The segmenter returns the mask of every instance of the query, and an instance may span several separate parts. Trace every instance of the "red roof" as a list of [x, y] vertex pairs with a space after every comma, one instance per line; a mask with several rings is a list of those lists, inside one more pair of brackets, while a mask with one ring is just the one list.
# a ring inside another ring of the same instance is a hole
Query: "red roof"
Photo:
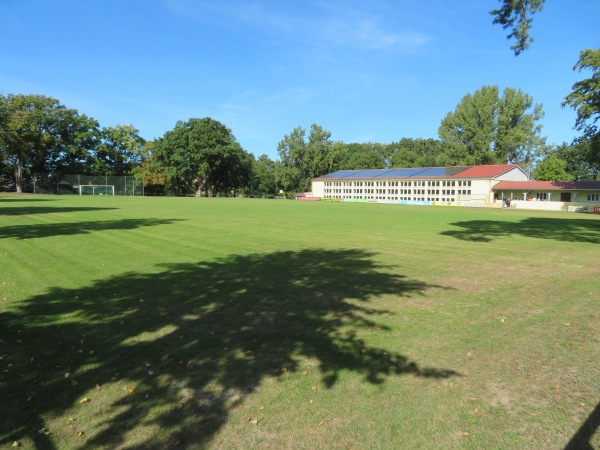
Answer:
[[600, 181], [572, 181], [568, 182], [554, 181], [502, 181], [493, 187], [493, 190], [518, 190], [522, 191], [541, 190], [545, 191], [568, 190], [600, 190]]
[[455, 175], [454, 177], [459, 178], [494, 178], [499, 176], [515, 168], [519, 168], [518, 164], [505, 164], [501, 165], [482, 165], [472, 166], [461, 172]]

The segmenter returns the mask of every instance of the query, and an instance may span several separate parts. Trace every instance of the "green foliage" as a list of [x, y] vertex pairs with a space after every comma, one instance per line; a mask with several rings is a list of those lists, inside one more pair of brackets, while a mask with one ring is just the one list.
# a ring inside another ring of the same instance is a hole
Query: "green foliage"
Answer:
[[94, 167], [93, 171], [95, 174], [108, 175], [127, 175], [131, 173], [134, 167], [138, 166], [141, 162], [141, 157], [142, 149], [145, 143], [144, 139], [139, 136], [139, 131], [132, 125], [117, 125], [114, 127], [106, 127], [101, 130], [102, 139], [95, 152]]
[[430, 167], [440, 165], [444, 148], [440, 140], [432, 139], [416, 139], [404, 138], [396, 143], [392, 143], [388, 145], [388, 152], [390, 156], [389, 166], [401, 168], [406, 167]]
[[21, 192], [23, 181], [31, 177], [34, 172], [87, 173], [90, 163], [90, 152], [97, 143], [99, 136], [97, 121], [79, 113], [75, 110], [66, 108], [53, 98], [39, 95], [10, 94], [6, 96], [0, 95], [0, 154], [6, 167], [12, 168], [17, 192]]
[[229, 128], [219, 122], [207, 117], [202, 119], [191, 118], [186, 122], [178, 122], [173, 130], [166, 132], [163, 137], [157, 140], [155, 145], [154, 154], [170, 187], [176, 195], [180, 195], [195, 192], [199, 196], [204, 193], [208, 195], [221, 194], [230, 195], [236, 190], [249, 185], [252, 168], [252, 158], [238, 143]]
[[444, 157], [444, 165], [483, 164], [492, 164], [498, 161], [492, 147], [496, 126], [496, 121], [498, 105], [498, 86], [484, 86], [473, 94], [468, 94], [461, 99], [454, 112], [449, 112], [442, 121], [439, 130], [439, 136], [446, 146], [446, 151]]
[[530, 43], [535, 40], [530, 35], [531, 24], [532, 20], [530, 16], [543, 9], [545, 0], [500, 0], [501, 7], [490, 12], [495, 17], [492, 23], [502, 25], [505, 30], [509, 29], [508, 39], [515, 39], [515, 44], [511, 47], [517, 56], [523, 51], [528, 48]]
[[592, 148], [590, 141], [582, 141], [569, 146], [565, 143], [559, 146], [553, 151], [557, 157], [565, 161], [566, 165], [565, 170], [574, 177], [574, 180], [583, 181], [590, 181], [600, 179], [600, 162], [593, 163]]
[[273, 195], [277, 192], [276, 175], [276, 163], [265, 154], [263, 154], [257, 159], [253, 161], [253, 171], [250, 192], [255, 195]]
[[582, 133], [579, 142], [588, 141], [591, 149], [589, 156], [589, 162], [593, 165], [600, 165], [600, 132], [597, 123], [600, 118], [600, 48], [596, 49], [586, 49], [581, 52], [578, 62], [575, 65], [573, 69], [579, 72], [586, 71], [591, 71], [591, 76], [578, 82], [573, 85], [571, 93], [565, 97], [565, 101], [562, 103], [563, 107], [568, 106], [576, 110], [577, 114], [575, 129]]
[[162, 167], [155, 156], [152, 152], [155, 145], [155, 141], [147, 141], [143, 146], [140, 153], [140, 164], [136, 166], [132, 169], [133, 174], [143, 177], [144, 181], [144, 190], [146, 194], [163, 194], [165, 191], [166, 180], [162, 171]]
[[447, 113], [439, 128], [439, 135], [444, 145], [444, 151], [439, 157], [439, 162], [443, 165], [459, 165], [517, 163], [527, 165], [544, 146], [544, 139], [540, 136], [541, 126], [536, 123], [544, 116], [541, 105], [534, 105], [531, 96], [513, 88], [505, 88], [501, 98], [497, 86], [484, 86], [473, 94], [467, 94], [456, 107], [455, 111]]
[[567, 164], [565, 160], [561, 159], [554, 155], [550, 155], [538, 164], [532, 172], [532, 176], [535, 180], [542, 181], [572, 181], [576, 178], [565, 170]]
[[385, 168], [388, 152], [385, 145], [378, 143], [352, 143], [348, 144], [341, 144], [340, 148], [341, 152], [341, 158], [337, 168], [349, 170], [370, 169]]
[[298, 190], [303, 191], [310, 190], [311, 184], [311, 179], [326, 174], [333, 169], [335, 163], [334, 158], [335, 154], [330, 132], [325, 130], [317, 124], [312, 124], [306, 141], [306, 130], [301, 127], [297, 127], [280, 141], [277, 148], [281, 165], [278, 169], [277, 181], [283, 191], [293, 191]]

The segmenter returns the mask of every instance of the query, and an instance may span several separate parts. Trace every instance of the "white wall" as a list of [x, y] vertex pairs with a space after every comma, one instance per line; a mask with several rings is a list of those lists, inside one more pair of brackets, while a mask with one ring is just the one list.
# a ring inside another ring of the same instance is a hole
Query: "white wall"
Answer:
[[324, 197], [324, 182], [322, 181], [312, 181], [312, 196], [315, 197], [320, 197], [320, 198]]
[[523, 171], [518, 168], [513, 168], [508, 172], [504, 174], [499, 177], [495, 178], [495, 180], [504, 181], [527, 181], [529, 180], [529, 176], [523, 172]]
[[471, 197], [473, 200], [477, 200], [489, 203], [493, 201], [493, 192], [490, 196], [491, 190], [491, 181], [487, 179], [482, 179], [480, 180], [472, 180], [471, 185]]

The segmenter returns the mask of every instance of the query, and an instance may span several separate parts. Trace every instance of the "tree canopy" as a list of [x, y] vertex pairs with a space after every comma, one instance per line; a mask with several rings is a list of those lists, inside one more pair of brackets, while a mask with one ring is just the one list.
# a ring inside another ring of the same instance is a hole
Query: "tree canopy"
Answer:
[[106, 127], [101, 130], [101, 141], [94, 151], [94, 173], [104, 175], [125, 175], [131, 173], [134, 167], [137, 167], [141, 162], [141, 155], [145, 140], [139, 135], [139, 131], [132, 125], [117, 125], [113, 127]]
[[97, 146], [99, 138], [98, 122], [62, 105], [54, 98], [38, 95], [10, 94], [6, 96], [0, 95], [0, 157], [5, 167], [13, 171], [15, 190], [21, 193], [23, 181], [37, 172], [87, 173], [90, 162], [90, 151]]
[[500, 9], [495, 9], [490, 12], [494, 17], [493, 23], [502, 25], [503, 28], [511, 31], [507, 36], [508, 39], [514, 39], [515, 43], [511, 47], [515, 54], [518, 55], [523, 51], [528, 48], [530, 43], [534, 41], [533, 37], [530, 34], [531, 25], [532, 21], [531, 16], [542, 9], [546, 0], [499, 0], [501, 4]]
[[281, 163], [279, 181], [282, 189], [286, 191], [295, 190], [308, 190], [311, 186], [311, 179], [326, 174], [334, 168], [333, 152], [333, 143], [330, 138], [332, 133], [313, 123], [306, 141], [306, 130], [300, 126], [295, 128], [280, 141], [277, 148]]
[[153, 154], [173, 192], [179, 195], [195, 191], [197, 196], [205, 194], [229, 193], [247, 185], [250, 179], [252, 168], [252, 156], [247, 153], [236, 140], [230, 129], [216, 120], [207, 117], [201, 119], [193, 118], [185, 122], [179, 121], [173, 130], [168, 131], [156, 141]]
[[544, 145], [544, 140], [540, 135], [542, 126], [537, 123], [543, 116], [542, 105], [534, 105], [532, 97], [520, 90], [505, 88], [500, 98], [498, 86], [484, 86], [472, 94], [467, 94], [452, 112], [448, 113], [442, 121], [438, 132], [445, 149], [438, 161], [444, 165], [462, 165], [512, 163], [529, 164], [535, 155]]
[[589, 163], [596, 166], [600, 165], [600, 130], [598, 126], [598, 121], [600, 118], [600, 48], [596, 49], [589, 49], [583, 50], [580, 54], [578, 62], [575, 65], [573, 69], [579, 72], [586, 71], [591, 71], [591, 76], [575, 83], [572, 88], [572, 92], [566, 96], [565, 100], [562, 104], [564, 107], [568, 106], [576, 110], [577, 114], [576, 122], [574, 128], [581, 133], [578, 142], [587, 142], [590, 148], [589, 157]]
[[542, 181], [573, 181], [576, 177], [566, 171], [567, 164], [565, 160], [561, 159], [557, 156], [551, 154], [539, 163], [532, 172], [532, 175], [535, 180]]

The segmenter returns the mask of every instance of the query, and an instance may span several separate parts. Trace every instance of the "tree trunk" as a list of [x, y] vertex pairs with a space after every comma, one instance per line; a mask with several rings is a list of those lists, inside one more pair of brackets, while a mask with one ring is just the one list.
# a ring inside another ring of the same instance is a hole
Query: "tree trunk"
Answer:
[[15, 177], [16, 193], [22, 193], [22, 168], [21, 163], [18, 159], [15, 165]]

